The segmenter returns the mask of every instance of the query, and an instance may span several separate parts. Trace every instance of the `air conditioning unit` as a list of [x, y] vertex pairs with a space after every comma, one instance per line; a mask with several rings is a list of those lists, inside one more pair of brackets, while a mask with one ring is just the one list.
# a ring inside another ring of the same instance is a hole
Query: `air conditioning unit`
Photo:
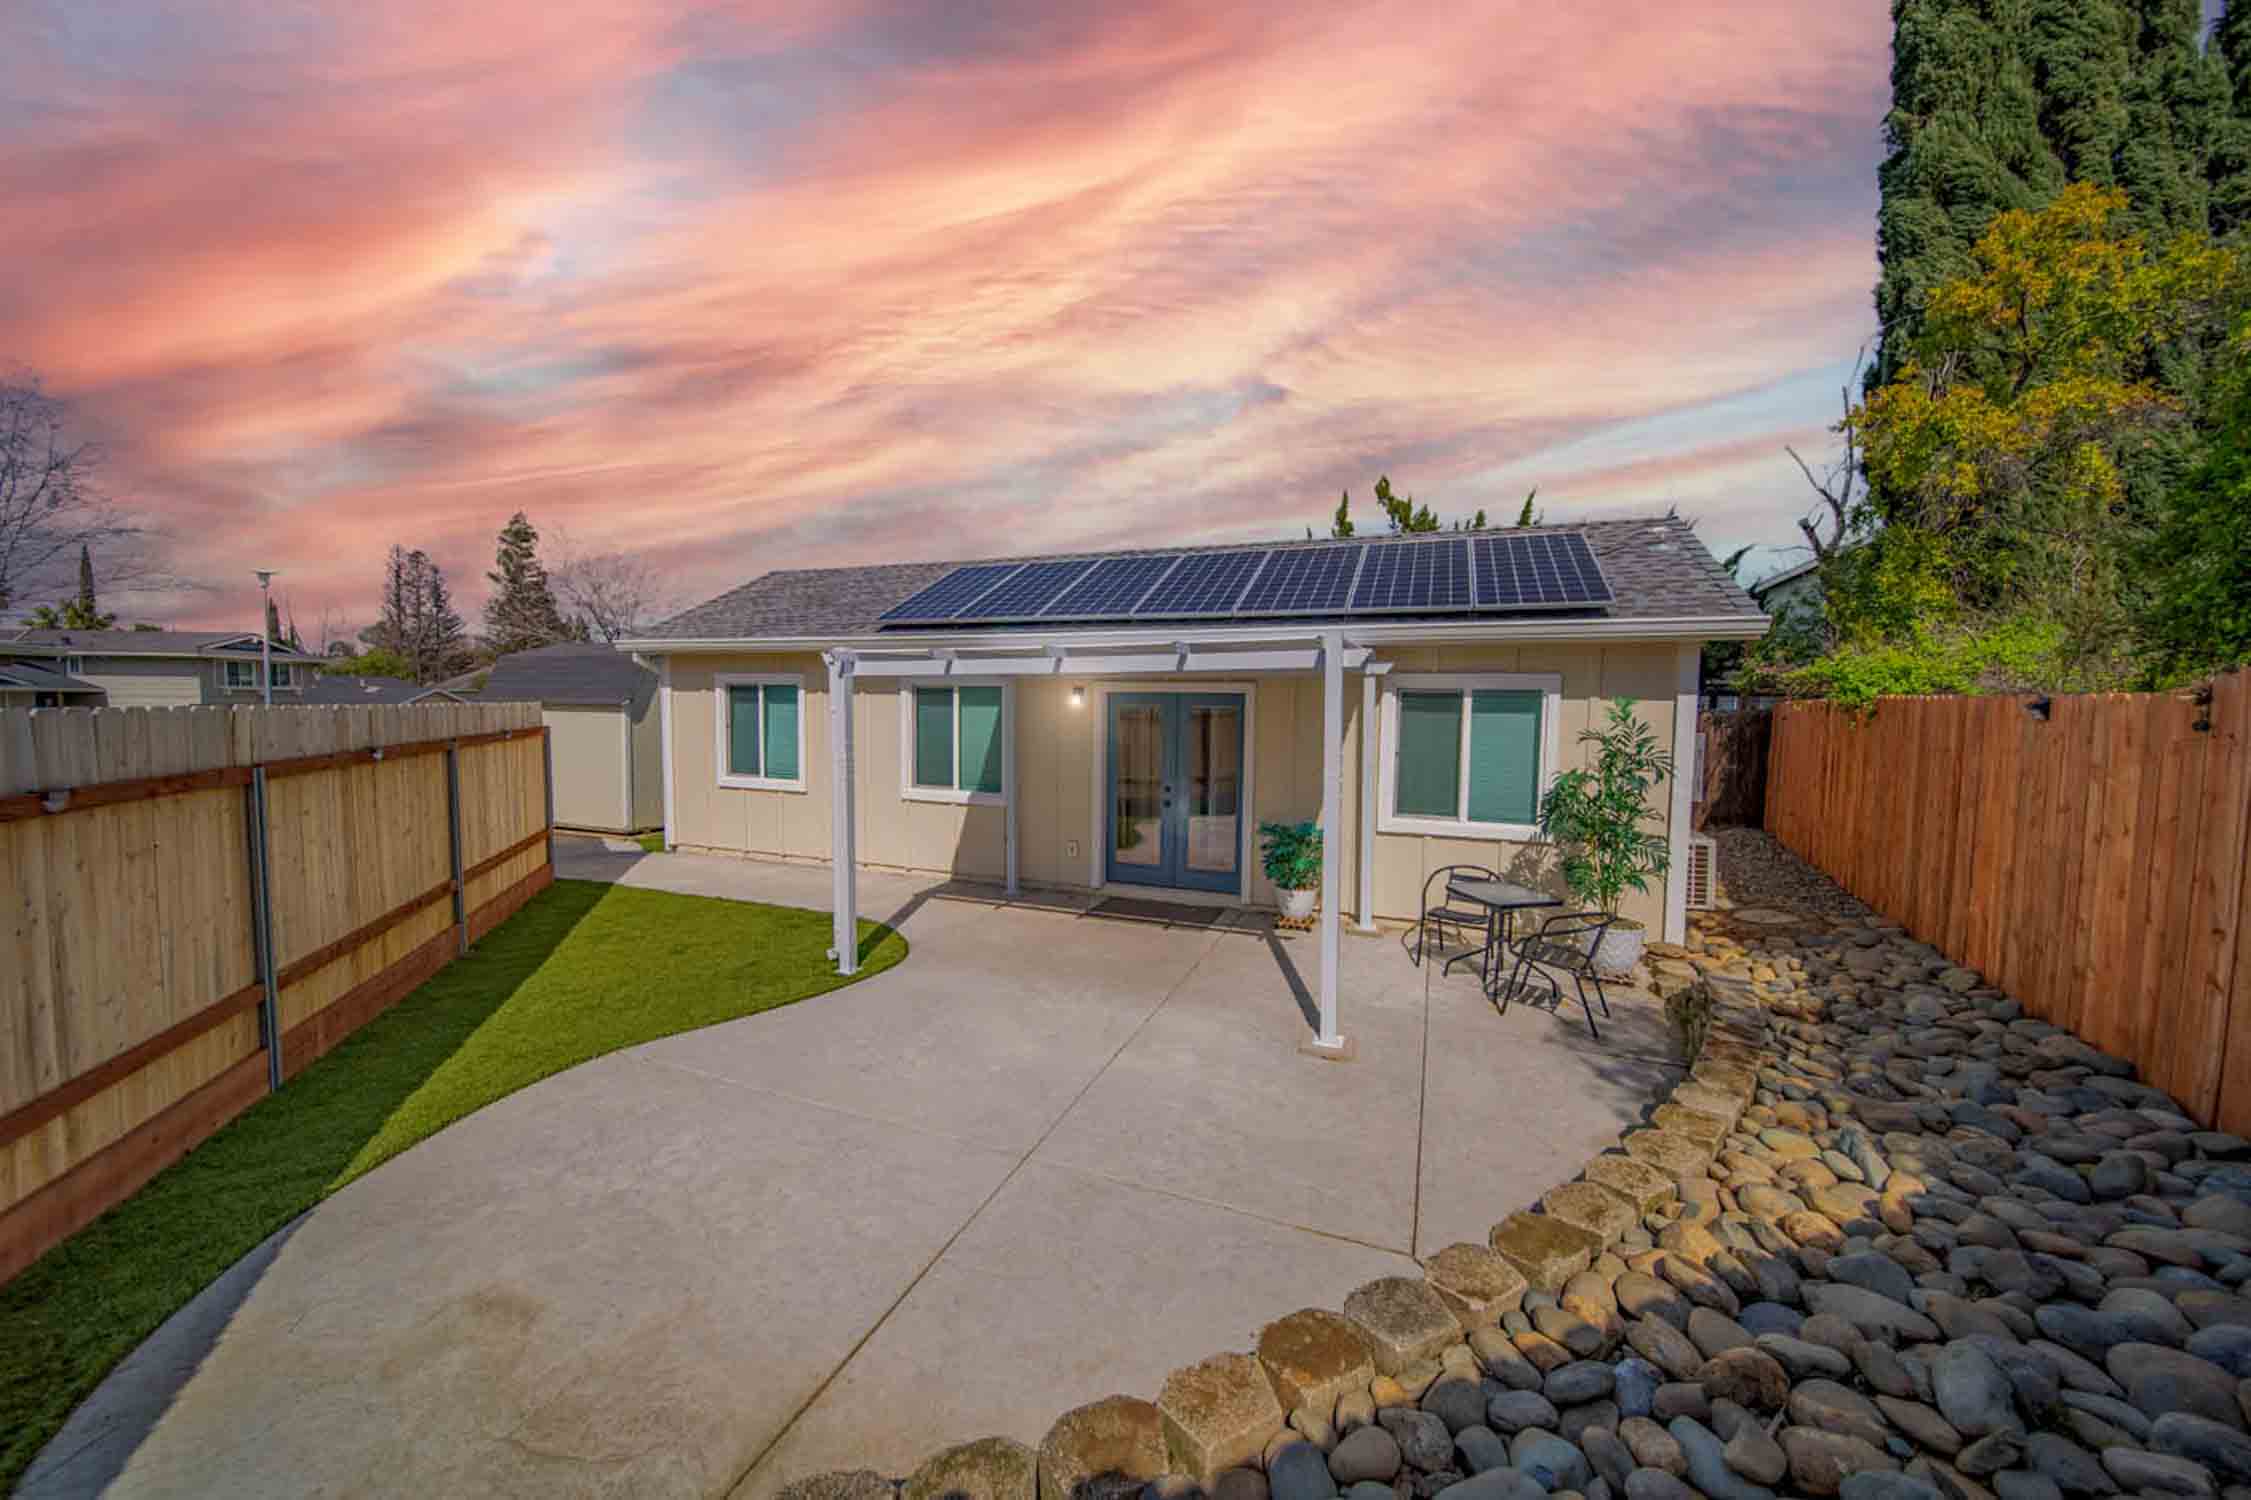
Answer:
[[1710, 835], [1692, 834], [1689, 843], [1687, 869], [1685, 877], [1685, 907], [1693, 911], [1707, 911], [1712, 909], [1716, 877], [1716, 844]]

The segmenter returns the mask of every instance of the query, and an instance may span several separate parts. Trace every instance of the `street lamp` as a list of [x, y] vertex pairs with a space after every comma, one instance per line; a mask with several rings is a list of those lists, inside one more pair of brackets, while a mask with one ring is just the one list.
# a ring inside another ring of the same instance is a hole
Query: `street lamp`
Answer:
[[263, 706], [272, 707], [271, 689], [272, 685], [270, 656], [271, 640], [270, 622], [272, 617], [270, 602], [270, 583], [277, 570], [258, 568], [255, 572], [261, 586], [262, 600], [260, 629], [261, 647], [261, 686]]

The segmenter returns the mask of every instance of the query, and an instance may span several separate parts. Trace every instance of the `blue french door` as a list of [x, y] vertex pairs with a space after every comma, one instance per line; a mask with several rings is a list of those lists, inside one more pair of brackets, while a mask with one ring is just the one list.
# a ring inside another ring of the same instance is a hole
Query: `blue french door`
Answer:
[[1123, 883], [1235, 893], [1241, 884], [1244, 699], [1239, 693], [1115, 693], [1108, 697], [1107, 752], [1106, 879]]

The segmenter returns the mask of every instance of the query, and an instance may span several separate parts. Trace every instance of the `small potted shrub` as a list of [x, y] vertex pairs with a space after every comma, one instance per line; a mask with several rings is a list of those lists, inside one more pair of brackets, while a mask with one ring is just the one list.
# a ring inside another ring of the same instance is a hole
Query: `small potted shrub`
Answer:
[[1558, 774], [1542, 799], [1539, 815], [1542, 832], [1558, 846], [1562, 878], [1574, 898], [1616, 918], [1594, 955], [1597, 967], [1605, 973], [1624, 974], [1641, 958], [1647, 937], [1642, 924], [1617, 916], [1625, 891], [1648, 892], [1652, 877], [1662, 878], [1669, 870], [1669, 846], [1665, 835], [1649, 830], [1648, 797], [1673, 774], [1672, 756], [1660, 749], [1654, 731], [1633, 716], [1631, 698], [1613, 702], [1605, 726], [1584, 731], [1579, 739], [1594, 748], [1590, 766]]
[[1320, 879], [1323, 853], [1323, 834], [1316, 821], [1308, 820], [1293, 824], [1266, 822], [1259, 829], [1264, 840], [1263, 866], [1266, 877], [1278, 890], [1282, 915], [1293, 920], [1303, 920], [1314, 911]]

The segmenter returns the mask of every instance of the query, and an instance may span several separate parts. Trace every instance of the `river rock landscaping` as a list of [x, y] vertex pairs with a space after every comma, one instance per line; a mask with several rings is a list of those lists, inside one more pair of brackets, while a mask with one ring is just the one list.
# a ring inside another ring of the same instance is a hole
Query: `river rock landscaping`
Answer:
[[1425, 1258], [1423, 1275], [1370, 1282], [1334, 1311], [1306, 1308], [1258, 1331], [1251, 1351], [1212, 1357], [1174, 1373], [1153, 1401], [1117, 1395], [1063, 1415], [1036, 1449], [997, 1437], [945, 1451], [902, 1480], [855, 1471], [798, 1481], [785, 1499], [1046, 1500], [1528, 1500], [1548, 1494], [1598, 1500], [1770, 1500], [1779, 1494], [1866, 1500], [2040, 1500], [2118, 1495], [2251, 1498], [2251, 1145], [2201, 1127], [2127, 1065], [2047, 1023], [1803, 868], [1784, 872], [1762, 847], [1759, 907], [1699, 917], [1686, 947], [1652, 950], [1659, 982], [1708, 991], [1712, 1026], [1690, 1073], [1634, 1132], [1532, 1208], [1503, 1215], [1485, 1244], [1448, 1245]]

